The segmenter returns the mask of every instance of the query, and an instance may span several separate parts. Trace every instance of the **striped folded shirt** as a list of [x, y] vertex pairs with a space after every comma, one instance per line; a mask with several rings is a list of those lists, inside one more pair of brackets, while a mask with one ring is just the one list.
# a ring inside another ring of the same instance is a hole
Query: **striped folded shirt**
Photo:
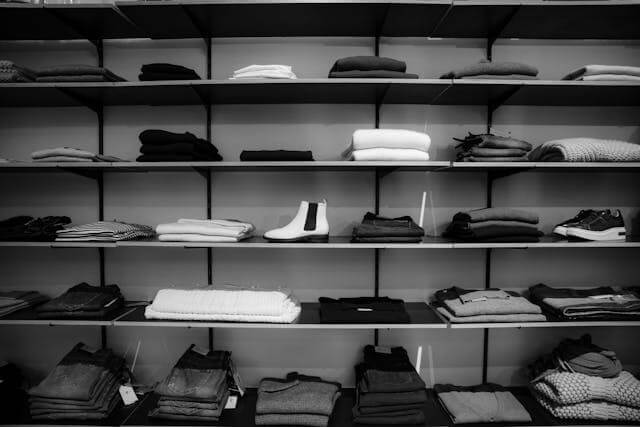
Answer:
[[57, 231], [57, 236], [56, 241], [111, 241], [130, 240], [140, 238], [152, 237], [154, 233], [151, 227], [144, 225], [112, 221], [100, 221], [92, 223], [71, 227]]

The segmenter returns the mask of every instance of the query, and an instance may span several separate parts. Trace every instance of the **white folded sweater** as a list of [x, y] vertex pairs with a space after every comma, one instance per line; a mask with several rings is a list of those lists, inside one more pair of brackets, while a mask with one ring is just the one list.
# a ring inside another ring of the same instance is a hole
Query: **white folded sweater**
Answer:
[[348, 156], [352, 151], [378, 148], [395, 149], [410, 149], [422, 151], [427, 153], [430, 147], [431, 141], [430, 137], [425, 133], [402, 129], [359, 129], [353, 133], [351, 145], [345, 151], [345, 156]]
[[97, 155], [94, 153], [74, 148], [68, 147], [58, 147], [56, 148], [46, 149], [35, 151], [31, 154], [31, 158], [35, 160], [56, 157], [69, 157], [84, 159], [92, 159]]
[[563, 80], [575, 80], [583, 78], [586, 76], [603, 75], [610, 75], [614, 74], [632, 76], [640, 76], [640, 67], [613, 65], [607, 65], [591, 64], [579, 68], [573, 71], [563, 78]]
[[283, 65], [277, 65], [253, 65], [245, 67], [235, 71], [233, 75], [230, 79], [256, 79], [260, 78], [279, 79], [296, 79], [297, 77], [293, 72], [291, 66]]
[[617, 74], [599, 74], [597, 75], [593, 75], [583, 76], [580, 80], [589, 81], [640, 81], [640, 76], [635, 75]]
[[299, 316], [301, 310], [299, 302], [287, 291], [276, 291], [249, 289], [232, 290], [212, 289], [208, 290], [198, 289], [189, 290], [171, 289], [161, 289], [157, 294], [152, 304], [145, 308], [145, 318], [153, 319], [227, 321], [252, 322], [291, 323]]
[[429, 161], [429, 154], [423, 151], [414, 149], [404, 149], [396, 148], [398, 149], [384, 148], [372, 148], [370, 149], [365, 149], [352, 151], [350, 154], [349, 159], [356, 161]]
[[170, 234], [158, 234], [158, 241], [175, 242], [183, 242], [206, 243], [232, 243], [237, 242], [250, 236], [233, 237], [225, 236], [205, 235], [201, 234], [179, 234], [174, 233]]
[[236, 239], [249, 237], [255, 228], [252, 224], [238, 221], [228, 220], [215, 220], [179, 219], [176, 223], [171, 223], [159, 224], [156, 228], [156, 233], [160, 235], [168, 235], [172, 234], [179, 235], [195, 235], [232, 237]]

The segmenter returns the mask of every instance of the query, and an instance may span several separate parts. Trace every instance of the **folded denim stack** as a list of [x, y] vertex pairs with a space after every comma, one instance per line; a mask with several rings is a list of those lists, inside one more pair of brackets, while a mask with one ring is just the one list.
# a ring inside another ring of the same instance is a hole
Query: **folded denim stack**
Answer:
[[40, 218], [34, 218], [30, 216], [16, 216], [0, 221], [0, 241], [54, 241], [56, 237], [56, 232], [63, 229], [65, 225], [71, 224], [71, 218], [64, 216], [48, 216]]
[[473, 134], [469, 132], [469, 135], [463, 139], [452, 138], [460, 143], [454, 147], [458, 150], [456, 161], [469, 162], [511, 162], [528, 161], [527, 155], [532, 147], [528, 142], [508, 137], [498, 136], [491, 134]]
[[363, 218], [362, 223], [355, 226], [352, 233], [352, 243], [413, 243], [422, 242], [424, 234], [424, 230], [414, 222], [410, 216], [406, 216], [395, 218], [387, 218], [368, 212]]
[[36, 78], [36, 73], [28, 68], [22, 67], [17, 65], [11, 61], [7, 60], [0, 60], [0, 83], [20, 83], [33, 82]]
[[476, 63], [444, 74], [439, 78], [446, 79], [508, 79], [522, 80], [537, 79], [538, 72], [537, 68], [527, 64], [512, 62], [493, 62], [484, 59]]
[[106, 68], [102, 67], [87, 65], [63, 65], [46, 68], [37, 71], [36, 82], [121, 82], [126, 80], [121, 77], [116, 75]]
[[546, 317], [542, 313], [542, 309], [517, 293], [498, 289], [486, 289], [482, 290], [464, 289], [456, 287], [452, 287], [438, 291], [434, 294], [433, 303], [439, 313], [445, 317], [450, 323], [529, 322], [546, 321]]
[[[548, 359], [553, 359], [554, 365], [552, 369], [546, 370], [531, 381], [530, 387], [536, 400], [556, 418], [576, 420], [605, 421], [640, 422], [640, 381], [622, 367], [614, 352], [593, 345], [589, 336], [584, 336], [579, 340], [566, 340], [550, 355], [542, 357]], [[546, 362], [538, 362], [537, 370], [545, 367]]]
[[401, 347], [390, 348], [368, 345], [363, 349], [364, 361], [356, 366], [356, 405], [353, 409], [354, 423], [363, 424], [393, 425], [398, 424], [421, 424], [425, 423], [424, 405], [427, 400], [425, 384], [409, 360], [406, 350]]
[[319, 297], [320, 309], [320, 319], [322, 323], [410, 323], [410, 318], [405, 308], [404, 300], [399, 299], [392, 299], [388, 297], [368, 297], [342, 298], [336, 299], [325, 297]]
[[603, 81], [601, 80], [614, 81], [636, 81], [640, 80], [640, 67], [613, 65], [601, 65], [591, 64], [577, 69], [565, 76], [562, 80]]
[[49, 300], [47, 296], [43, 295], [36, 291], [0, 291], [0, 317], [2, 317], [20, 310], [38, 305]]
[[320, 377], [308, 376], [292, 372], [283, 379], [275, 378], [265, 378], [261, 380], [257, 392], [255, 425], [287, 425], [321, 427], [327, 427], [336, 403], [340, 396], [341, 384], [322, 380]]
[[178, 65], [162, 63], [143, 64], [139, 76], [139, 81], [152, 81], [175, 80], [200, 80], [200, 78], [194, 70]]
[[411, 79], [418, 79], [418, 75], [405, 72], [407, 67], [405, 62], [390, 58], [375, 56], [353, 56], [339, 59], [335, 62], [329, 73], [329, 78], [388, 78]]
[[475, 386], [458, 386], [447, 384], [437, 384], [433, 387], [440, 403], [454, 424], [485, 423], [528, 423], [532, 421], [531, 416], [519, 400], [506, 388], [496, 384], [489, 383]]
[[36, 309], [38, 318], [49, 319], [104, 319], [120, 309], [124, 306], [124, 298], [118, 286], [114, 284], [105, 286], [92, 286], [84, 282], [70, 288], [63, 294], [43, 304], [39, 305]]
[[623, 141], [581, 137], [579, 138], [571, 138], [548, 141], [542, 144], [529, 153], [528, 157], [530, 161], [543, 162], [635, 162], [640, 161], [640, 145]]
[[0, 361], [0, 423], [5, 424], [11, 423], [16, 424], [28, 419], [29, 413], [28, 394], [23, 390], [24, 378], [19, 368], [14, 364]]
[[152, 319], [187, 320], [273, 323], [293, 323], [299, 315], [301, 310], [300, 304], [290, 291], [284, 290], [272, 291], [237, 287], [233, 289], [165, 289], [159, 290], [152, 303], [145, 308], [145, 318]]
[[429, 156], [428, 151], [430, 147], [431, 141], [430, 137], [425, 133], [401, 129], [358, 129], [353, 134], [351, 143], [341, 155], [348, 160], [361, 161], [429, 161]]
[[470, 242], [538, 242], [542, 234], [538, 229], [539, 217], [534, 213], [522, 210], [507, 208], [483, 208], [455, 214], [451, 223], [443, 234], [444, 237], [456, 240]]
[[117, 356], [109, 349], [92, 349], [79, 342], [59, 363], [40, 384], [29, 390], [30, 413], [33, 420], [101, 420], [106, 419], [121, 401], [118, 389], [123, 381], [126, 368], [124, 359]]
[[636, 320], [640, 319], [640, 297], [627, 290], [616, 290], [611, 287], [602, 287], [581, 289], [563, 288], [552, 288], [542, 283], [529, 288], [530, 299], [556, 318], [560, 320]]
[[168, 162], [191, 161], [221, 161], [222, 159], [217, 149], [214, 145], [203, 139], [198, 138], [194, 135], [188, 132], [182, 133], [175, 133], [162, 130], [150, 129], [140, 132], [139, 139], [142, 144], [140, 148], [141, 155], [136, 160], [140, 162]]
[[137, 224], [113, 221], [100, 221], [92, 223], [70, 227], [57, 231], [57, 236], [55, 240], [61, 242], [86, 242], [90, 241], [107, 242], [112, 242], [153, 237], [154, 233], [153, 229], [149, 226]]
[[120, 162], [125, 160], [112, 156], [109, 156], [95, 153], [70, 147], [57, 147], [47, 149], [39, 150], [31, 153], [31, 157], [34, 162]]
[[188, 219], [180, 219], [176, 222], [172, 223], [159, 224], [156, 228], [156, 232], [160, 241], [193, 242], [237, 242], [251, 237], [255, 228], [253, 224], [237, 220], [219, 219], [206, 220]]
[[231, 353], [226, 351], [210, 351], [191, 345], [176, 363], [167, 377], [156, 386], [155, 392], [160, 396], [156, 407], [149, 412], [150, 417], [174, 421], [193, 422], [218, 422], [229, 396], [229, 388]]
[[293, 71], [291, 66], [274, 64], [268, 65], [255, 65], [255, 64], [234, 71], [233, 76], [229, 78], [230, 80], [255, 79], [297, 79], [297, 77]]
[[243, 150], [240, 156], [240, 161], [264, 161], [268, 162], [283, 161], [314, 161], [312, 151], [284, 150]]

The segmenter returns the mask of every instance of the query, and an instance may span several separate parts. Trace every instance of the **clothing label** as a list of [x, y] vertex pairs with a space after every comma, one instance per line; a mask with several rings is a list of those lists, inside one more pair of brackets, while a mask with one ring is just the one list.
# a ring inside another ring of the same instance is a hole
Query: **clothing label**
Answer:
[[231, 360], [229, 364], [234, 383], [234, 389], [238, 391], [239, 392], [241, 397], [244, 396], [244, 389], [242, 385], [242, 381], [233, 361]]
[[124, 405], [127, 406], [132, 404], [138, 401], [138, 398], [134, 391], [132, 386], [128, 384], [124, 384], [126, 385], [121, 385], [119, 388], [119, 392], [123, 401]]
[[371, 312], [374, 310], [370, 308], [357, 308], [357, 311], [362, 312]]
[[224, 409], [235, 409], [237, 405], [238, 400], [237, 396], [229, 396]]
[[375, 352], [385, 354], [391, 354], [391, 348], [382, 346], [375, 346], [374, 349]]
[[195, 345], [190, 349], [193, 351], [204, 356], [207, 356], [209, 352], [208, 349]]
[[91, 354], [97, 353], [98, 349], [91, 347], [85, 344], [83, 344], [81, 348], [81, 350], [85, 351]]

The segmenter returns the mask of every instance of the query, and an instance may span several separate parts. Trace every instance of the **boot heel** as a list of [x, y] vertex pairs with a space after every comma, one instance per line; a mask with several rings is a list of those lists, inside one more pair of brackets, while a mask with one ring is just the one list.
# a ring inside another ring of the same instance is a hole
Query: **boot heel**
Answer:
[[308, 242], [317, 243], [327, 243], [329, 240], [329, 236], [327, 235], [323, 235], [325, 236], [308, 236], [307, 239]]

